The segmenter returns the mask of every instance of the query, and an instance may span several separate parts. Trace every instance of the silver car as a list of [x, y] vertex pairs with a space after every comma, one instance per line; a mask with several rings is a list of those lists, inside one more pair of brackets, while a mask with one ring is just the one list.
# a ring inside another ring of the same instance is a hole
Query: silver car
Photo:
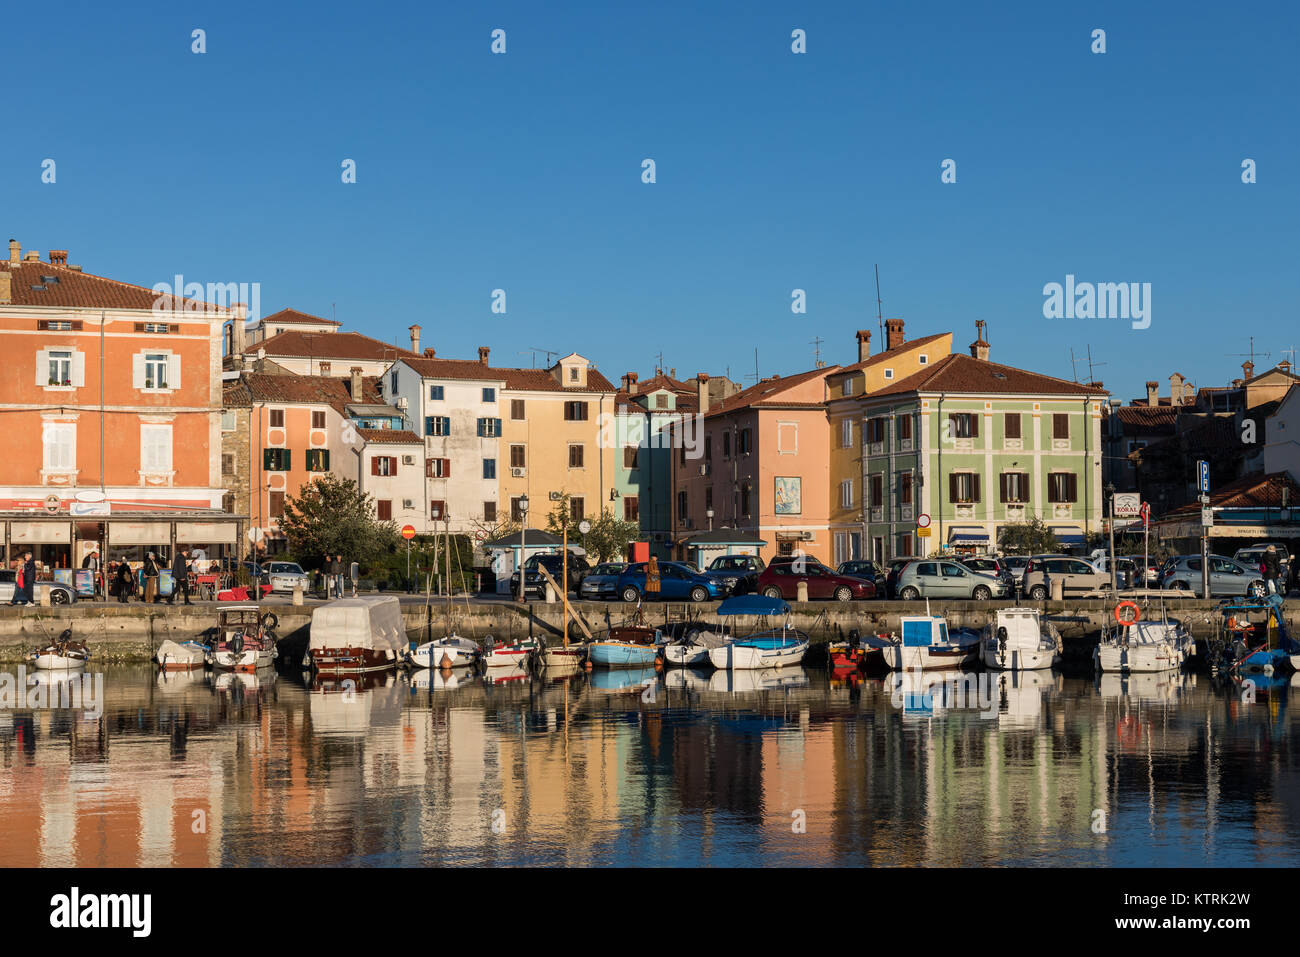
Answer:
[[900, 571], [895, 588], [899, 598], [903, 600], [938, 597], [984, 600], [1007, 597], [1010, 589], [1004, 580], [969, 569], [955, 561], [939, 559], [920, 559], [909, 563]]
[[310, 578], [297, 563], [278, 561], [264, 562], [262, 570], [270, 585], [272, 593], [279, 592], [285, 592], [292, 593], [295, 587], [301, 586], [304, 592], [310, 589]]
[[[32, 590], [32, 596], [34, 604], [40, 604], [41, 587], [48, 587], [50, 591], [50, 601], [52, 605], [72, 604], [75, 600], [75, 593], [73, 589], [60, 583], [52, 581], [37, 581]], [[5, 604], [12, 600], [15, 591], [16, 581], [16, 570], [0, 570], [0, 604]]]
[[[1209, 580], [1211, 597], [1264, 596], [1268, 590], [1263, 577], [1255, 570], [1223, 556], [1211, 555]], [[1185, 589], [1199, 593], [1202, 585], [1202, 561], [1200, 555], [1178, 556], [1168, 562], [1162, 572], [1160, 587], [1166, 589]]]

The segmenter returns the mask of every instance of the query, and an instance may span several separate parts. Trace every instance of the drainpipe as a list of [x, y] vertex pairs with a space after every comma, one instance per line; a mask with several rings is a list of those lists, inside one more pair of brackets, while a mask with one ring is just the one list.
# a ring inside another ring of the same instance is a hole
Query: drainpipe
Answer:
[[[937, 423], [939, 432], [939, 440], [937, 444], [938, 457], [936, 470], [940, 479], [942, 478], [943, 421], [942, 408], [945, 394], [940, 394], [938, 401]], [[936, 509], [939, 525], [939, 543], [943, 543], [943, 521], [942, 482], [940, 482], [940, 488], [936, 498]]]

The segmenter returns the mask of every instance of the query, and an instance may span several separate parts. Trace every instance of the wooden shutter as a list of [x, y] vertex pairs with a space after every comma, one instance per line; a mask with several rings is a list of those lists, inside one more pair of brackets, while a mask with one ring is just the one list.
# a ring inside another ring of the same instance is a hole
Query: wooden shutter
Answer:
[[949, 474], [949, 502], [958, 502], [958, 495], [957, 474]]
[[71, 370], [71, 382], [74, 387], [84, 387], [85, 383], [85, 354], [79, 350], [72, 353]]
[[972, 494], [971, 501], [977, 503], [981, 501], [981, 486], [980, 481], [981, 477], [977, 472], [971, 475], [972, 481]]
[[[979, 435], [980, 420], [981, 415], [978, 413], [970, 413], [971, 438], [977, 438]], [[978, 475], [976, 478], [976, 489], [978, 489]]]
[[450, 458], [443, 458], [441, 461], [441, 477], [446, 478], [450, 475]]
[[380, 476], [380, 468], [379, 463], [380, 457], [376, 456], [371, 459], [371, 474], [374, 476]]
[[1007, 473], [1000, 473], [999, 478], [999, 502], [1004, 503], [1009, 502], [1009, 494], [1008, 490], [1009, 476]]
[[132, 384], [134, 389], [143, 389], [145, 381], [145, 366], [143, 353], [138, 353], [132, 356]]
[[1067, 489], [1067, 500], [1072, 503], [1077, 502], [1077, 475], [1074, 473], [1069, 473], [1066, 481]]

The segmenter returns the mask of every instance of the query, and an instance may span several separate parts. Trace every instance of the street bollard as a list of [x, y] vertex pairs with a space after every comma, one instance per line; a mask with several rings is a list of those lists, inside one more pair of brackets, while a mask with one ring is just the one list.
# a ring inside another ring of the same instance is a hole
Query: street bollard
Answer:
[[295, 606], [302, 606], [304, 602], [303, 588], [301, 582], [295, 584], [293, 591], [292, 604]]
[[1064, 597], [1064, 578], [1057, 578], [1052, 580], [1051, 585], [1051, 598], [1055, 601], [1062, 601]]
[[808, 586], [807, 582], [801, 579], [797, 584], [797, 601], [802, 603], [809, 601]]
[[38, 583], [39, 595], [39, 605], [42, 607], [50, 607], [51, 603], [50, 591], [51, 591], [49, 584], [45, 583]]
[[548, 581], [545, 586], [545, 599], [546, 603], [551, 604], [555, 603], [558, 600], [553, 586]]

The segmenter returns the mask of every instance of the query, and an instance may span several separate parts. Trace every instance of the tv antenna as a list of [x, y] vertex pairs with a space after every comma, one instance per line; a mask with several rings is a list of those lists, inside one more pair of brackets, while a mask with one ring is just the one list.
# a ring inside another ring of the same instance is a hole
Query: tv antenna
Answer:
[[[1096, 381], [1095, 372], [1095, 367], [1104, 366], [1108, 364], [1104, 362], [1095, 362], [1092, 356], [1090, 343], [1087, 348], [1088, 380], [1090, 383]], [[1078, 383], [1078, 372], [1077, 363], [1084, 361], [1083, 359], [1076, 359], [1072, 346], [1070, 350], [1072, 369], [1073, 381]]]
[[883, 348], [884, 342], [883, 317], [883, 305], [880, 292], [879, 271], [878, 264], [875, 264], [875, 274], [877, 295], [878, 313], [878, 321], [880, 341]]
[[[1255, 352], [1253, 344], [1253, 336], [1249, 336], [1250, 348], [1250, 352], [1245, 354], [1228, 354], [1233, 357], [1248, 357], [1253, 367], [1257, 355], [1263, 358], [1270, 357], [1271, 353], [1266, 352], [1260, 353]], [[1294, 359], [1294, 348], [1285, 351], [1289, 351]]]
[[761, 380], [759, 371], [758, 350], [756, 346], [754, 353], [754, 373], [751, 375], [746, 375], [745, 378], [752, 378], [756, 386]]
[[814, 336], [816, 337], [808, 343], [814, 345], [815, 368], [821, 368], [820, 350], [820, 346], [825, 340], [819, 336]]

